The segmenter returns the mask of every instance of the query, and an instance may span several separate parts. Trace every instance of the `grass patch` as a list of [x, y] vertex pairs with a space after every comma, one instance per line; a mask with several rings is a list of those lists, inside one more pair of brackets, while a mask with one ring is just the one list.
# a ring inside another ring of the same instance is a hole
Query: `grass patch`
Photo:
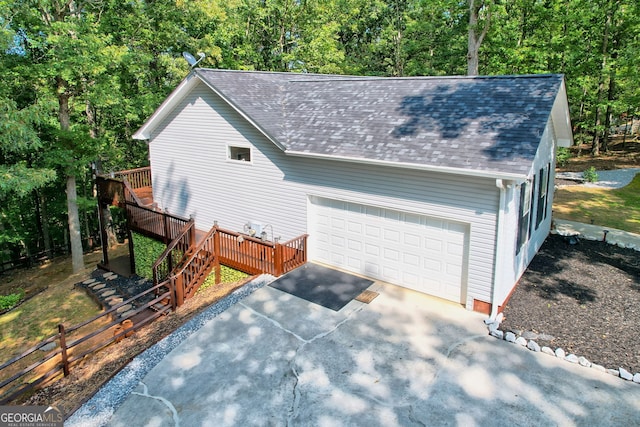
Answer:
[[8, 295], [0, 296], [0, 311], [9, 310], [16, 306], [23, 299], [25, 295], [24, 290], [20, 289], [17, 293], [13, 293]]
[[615, 189], [588, 188], [580, 186], [569, 186], [557, 190], [554, 197], [554, 214], [555, 218], [587, 223], [592, 223], [603, 226], [640, 234], [640, 174], [637, 174], [631, 183], [623, 188]]
[[101, 252], [84, 255], [87, 268], [82, 273], [72, 274], [70, 257], [56, 259], [44, 265], [27, 270], [14, 271], [12, 275], [3, 276], [0, 288], [6, 290], [11, 288], [11, 294], [20, 294], [19, 289], [24, 289], [24, 298], [36, 294], [12, 310], [0, 316], [0, 363], [8, 360], [25, 349], [57, 333], [57, 326], [61, 323], [68, 327], [79, 323], [99, 313], [101, 309], [83, 290], [74, 288], [74, 284], [87, 277], [101, 258]]
[[[243, 272], [221, 265], [221, 284], [238, 282], [250, 276]], [[201, 286], [196, 293], [197, 294], [204, 291], [209, 288], [215, 285], [215, 272], [212, 272]]]

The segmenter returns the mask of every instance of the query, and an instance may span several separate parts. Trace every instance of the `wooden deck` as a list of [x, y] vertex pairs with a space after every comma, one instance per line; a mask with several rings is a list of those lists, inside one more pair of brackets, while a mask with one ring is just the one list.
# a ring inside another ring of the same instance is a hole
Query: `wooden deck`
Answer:
[[113, 203], [126, 209], [128, 229], [166, 243], [167, 248], [154, 264], [154, 284], [164, 284], [171, 289], [173, 309], [195, 293], [212, 269], [216, 272], [216, 282], [219, 282], [219, 265], [223, 264], [249, 274], [260, 274], [265, 273], [279, 276], [307, 263], [307, 234], [303, 235], [284, 243], [264, 241], [240, 233], [222, 229], [215, 225], [209, 231], [195, 229], [195, 220], [184, 218], [164, 212], [154, 203], [151, 178], [151, 169], [147, 167], [97, 177], [98, 199], [102, 207]]

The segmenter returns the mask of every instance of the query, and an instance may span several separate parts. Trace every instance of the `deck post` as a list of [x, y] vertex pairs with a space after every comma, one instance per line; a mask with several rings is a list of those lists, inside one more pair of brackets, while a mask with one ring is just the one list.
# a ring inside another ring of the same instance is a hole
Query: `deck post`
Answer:
[[173, 282], [175, 283], [176, 299], [176, 306], [179, 307], [184, 303], [184, 289], [183, 276], [181, 275], [177, 275], [179, 276], [175, 276], [175, 280]]
[[69, 365], [67, 351], [66, 340], [65, 329], [62, 323], [58, 325], [60, 338], [60, 342], [61, 354], [63, 373], [65, 377], [69, 375]]
[[275, 243], [274, 248], [275, 253], [274, 254], [274, 276], [281, 276], [284, 270], [283, 249], [283, 245], [279, 243]]

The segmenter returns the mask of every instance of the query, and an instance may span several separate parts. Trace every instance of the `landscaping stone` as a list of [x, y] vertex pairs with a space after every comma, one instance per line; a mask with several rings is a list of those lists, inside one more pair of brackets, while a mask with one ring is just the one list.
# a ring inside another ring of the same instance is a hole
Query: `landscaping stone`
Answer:
[[495, 330], [490, 332], [490, 335], [495, 337], [499, 339], [503, 339], [504, 333], [503, 335], [503, 331], [499, 330]]
[[498, 322], [495, 322], [488, 324], [488, 326], [490, 333], [491, 333], [498, 330], [498, 328], [500, 325], [500, 323]]
[[505, 336], [505, 340], [509, 342], [514, 343], [516, 342], [516, 337], [514, 333], [512, 332], [507, 332]]
[[540, 346], [533, 340], [530, 340], [527, 345], [527, 348], [531, 350], [536, 352], [540, 352], [541, 350]]
[[54, 341], [49, 343], [39, 348], [39, 350], [44, 352], [48, 352], [56, 348], [57, 347], [57, 343]]
[[527, 346], [527, 340], [521, 336], [517, 338], [515, 342], [520, 345], [523, 346]]
[[556, 358], [557, 357], [563, 359], [564, 359], [566, 355], [565, 351], [561, 348], [557, 348], [555, 351]]
[[88, 279], [82, 282], [83, 284], [88, 285], [92, 284], [92, 283], [96, 282], [96, 279], [95, 278], [92, 278]]
[[130, 304], [126, 304], [121, 307], [120, 307], [115, 311], [120, 314], [125, 312], [131, 309], [132, 307], [132, 305]]
[[123, 318], [131, 316], [135, 313], [135, 310], [133, 309], [128, 311], [127, 311], [121, 314], [120, 315], [121, 318]]
[[608, 373], [614, 376], [619, 377], [620, 375], [619, 371], [615, 369], [607, 369], [607, 373]]
[[575, 363], [575, 364], [579, 363], [579, 358], [574, 354], [570, 354], [563, 358], [571, 363]]
[[108, 281], [114, 280], [118, 278], [118, 276], [114, 274], [115, 275], [112, 275], [104, 278]]
[[107, 284], [101, 283], [100, 284], [94, 287], [93, 288], [94, 291], [98, 291], [105, 288]]
[[591, 365], [591, 369], [592, 368], [598, 371], [602, 372], [606, 372], [606, 370], [602, 365], [596, 364], [595, 363]]
[[548, 355], [555, 356], [555, 352], [549, 347], [548, 346], [544, 346], [541, 348], [541, 352], [546, 354]]
[[621, 367], [619, 369], [619, 376], [624, 379], [629, 381], [633, 380], [633, 375], [625, 369]]
[[105, 272], [107, 273], [103, 273], [102, 276], [104, 278], [106, 278], [114, 274], [115, 273], [109, 272]]
[[587, 359], [586, 358], [581, 356], [581, 357], [578, 358], [578, 363], [582, 366], [589, 367], [591, 366], [591, 362]]
[[538, 334], [534, 332], [530, 331], [525, 331], [522, 333], [522, 337], [528, 340], [534, 340], [538, 338]]
[[632, 377], [633, 382], [638, 383], [640, 383], [640, 373], [636, 373], [635, 375], [634, 373], [633, 379]]
[[104, 300], [111, 306], [113, 306], [118, 304], [124, 301], [123, 298], [118, 295], [114, 295]]
[[113, 295], [117, 292], [116, 291], [112, 289], [105, 290], [107, 291], [102, 292], [100, 296], [103, 298], [105, 298]]

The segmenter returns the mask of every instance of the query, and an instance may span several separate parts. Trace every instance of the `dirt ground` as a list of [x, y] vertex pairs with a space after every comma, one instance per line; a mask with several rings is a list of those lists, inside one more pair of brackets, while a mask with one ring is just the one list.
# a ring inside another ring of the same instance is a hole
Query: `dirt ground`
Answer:
[[622, 367], [633, 373], [640, 372], [640, 338], [638, 326], [640, 322], [640, 253], [634, 250], [621, 248], [603, 242], [580, 240], [578, 244], [571, 245], [566, 237], [551, 234], [547, 239], [523, 276], [504, 310], [505, 319], [499, 328], [535, 340], [540, 346], [561, 347], [569, 354], [586, 357], [590, 361], [608, 368], [616, 369]]
[[591, 156], [591, 145], [574, 146], [569, 149], [574, 156], [564, 166], [558, 167], [558, 171], [569, 172], [582, 172], [593, 166], [597, 170], [609, 170], [640, 167], [640, 141], [637, 136], [628, 136], [625, 143], [621, 136], [615, 136], [609, 144], [609, 151], [597, 157]]

